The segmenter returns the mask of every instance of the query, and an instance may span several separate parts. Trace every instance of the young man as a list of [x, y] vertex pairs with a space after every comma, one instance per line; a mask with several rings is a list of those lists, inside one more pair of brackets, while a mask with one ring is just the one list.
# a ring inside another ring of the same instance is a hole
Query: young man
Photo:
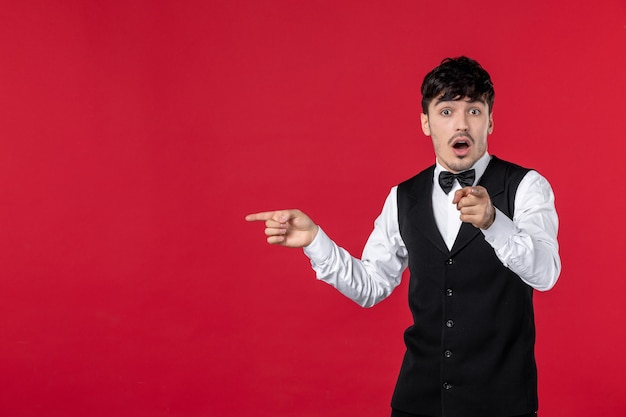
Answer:
[[545, 291], [553, 287], [560, 273], [557, 237], [558, 222], [552, 190], [546, 179], [536, 172], [499, 159], [487, 153], [487, 137], [493, 130], [494, 89], [488, 73], [475, 61], [465, 57], [444, 60], [425, 77], [422, 87], [422, 105], [421, 126], [424, 134], [432, 138], [437, 163], [412, 178], [392, 188], [359, 261], [334, 243], [307, 215], [298, 210], [283, 210], [247, 215], [247, 221], [265, 221], [268, 243], [291, 247], [303, 247], [319, 277], [362, 306], [372, 306], [388, 296], [399, 283], [404, 268], [410, 268], [409, 303], [415, 323], [405, 331], [406, 352], [392, 400], [392, 417], [438, 416], [453, 417], [503, 417], [535, 415], [537, 408], [537, 375], [534, 354], [535, 331], [532, 299], [533, 289]]

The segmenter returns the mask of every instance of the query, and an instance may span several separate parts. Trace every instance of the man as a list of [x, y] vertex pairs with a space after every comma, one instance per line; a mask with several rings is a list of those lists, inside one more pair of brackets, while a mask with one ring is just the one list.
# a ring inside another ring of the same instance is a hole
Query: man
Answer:
[[305, 214], [298, 210], [283, 210], [247, 215], [247, 221], [265, 221], [268, 243], [291, 247], [303, 247], [319, 277], [362, 306], [371, 306], [388, 296], [399, 283], [404, 268], [410, 268], [409, 304], [415, 323], [405, 331], [406, 352], [392, 400], [392, 417], [438, 416], [453, 417], [503, 417], [536, 415], [537, 407], [537, 378], [534, 351], [535, 332], [532, 299], [533, 289], [545, 291], [553, 287], [560, 273], [557, 237], [558, 222], [552, 190], [546, 179], [536, 172], [499, 159], [487, 153], [487, 137], [492, 133], [494, 90], [489, 74], [474, 60], [464, 57], [444, 60], [425, 77], [422, 88], [421, 126], [424, 134], [432, 138], [437, 163], [392, 189], [359, 261], [337, 245]]

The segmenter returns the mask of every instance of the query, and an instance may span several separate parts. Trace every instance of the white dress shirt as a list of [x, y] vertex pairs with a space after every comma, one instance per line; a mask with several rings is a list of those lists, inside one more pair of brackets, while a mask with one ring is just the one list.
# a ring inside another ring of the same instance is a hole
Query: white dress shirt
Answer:
[[[309, 258], [318, 279], [335, 287], [343, 294], [363, 307], [370, 307], [386, 298], [400, 283], [403, 272], [408, 264], [408, 252], [399, 232], [397, 200], [397, 186], [394, 186], [387, 197], [381, 213], [375, 221], [374, 229], [368, 239], [360, 260], [354, 257], [330, 239], [326, 233], [320, 228], [316, 237], [310, 245], [304, 248], [304, 252]], [[536, 171], [529, 171], [520, 183], [515, 196], [515, 208], [513, 221], [497, 209], [494, 223], [486, 230], [481, 230], [487, 242], [491, 245], [502, 264], [514, 272], [526, 283], [537, 290], [546, 291], [553, 287], [557, 280], [561, 269], [557, 239], [558, 219], [554, 204], [554, 197], [550, 183]], [[449, 250], [453, 245], [462, 223], [457, 208], [452, 203], [454, 192], [461, 187], [456, 180], [452, 191], [446, 195], [438, 184], [438, 175], [444, 168], [437, 162], [434, 173], [434, 182], [432, 198], [436, 223]], [[491, 157], [486, 153], [473, 167], [476, 171], [475, 186], [485, 171]]]

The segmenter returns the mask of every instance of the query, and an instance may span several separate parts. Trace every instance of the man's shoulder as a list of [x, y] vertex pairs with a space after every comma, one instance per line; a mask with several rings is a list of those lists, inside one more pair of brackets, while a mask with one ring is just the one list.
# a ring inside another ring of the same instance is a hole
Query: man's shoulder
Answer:
[[434, 173], [435, 165], [433, 164], [415, 175], [399, 183], [398, 187], [404, 188], [424, 179], [431, 181], [433, 177]]
[[532, 170], [532, 168], [528, 168], [524, 166], [502, 159], [501, 159], [494, 155], [492, 155], [488, 167], [501, 167], [510, 169], [514, 170], [527, 171], [525, 172]]
[[435, 165], [431, 165], [414, 176], [403, 181], [397, 185], [397, 197], [399, 205], [409, 198], [416, 198], [417, 196], [430, 195], [432, 192], [433, 177], [435, 169]]
[[486, 170], [479, 182], [482, 185], [490, 184], [492, 187], [494, 184], [507, 183], [509, 184], [514, 183], [518, 183], [530, 172], [534, 170], [509, 161], [501, 159], [494, 155], [492, 155]]

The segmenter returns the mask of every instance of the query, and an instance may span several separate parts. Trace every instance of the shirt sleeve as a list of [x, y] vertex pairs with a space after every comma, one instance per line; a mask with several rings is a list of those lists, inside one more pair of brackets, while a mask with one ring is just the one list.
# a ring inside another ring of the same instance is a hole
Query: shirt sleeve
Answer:
[[316, 237], [310, 245], [304, 248], [304, 252], [309, 258], [318, 279], [331, 285], [343, 294], [363, 307], [371, 307], [386, 298], [400, 283], [402, 274], [408, 263], [408, 253], [399, 232], [397, 216], [397, 187], [393, 187], [385, 202], [381, 213], [374, 223], [374, 229], [368, 239], [360, 259], [355, 258], [346, 250], [340, 247], [328, 237], [321, 227]]
[[551, 187], [547, 180], [536, 171], [529, 171], [519, 184], [515, 199], [515, 208], [513, 221], [496, 208], [496, 215], [495, 220], [491, 227], [482, 231], [486, 240], [494, 249], [496, 254], [502, 263], [514, 272], [527, 284], [540, 291], [547, 291], [555, 285], [561, 270], [561, 265], [558, 249], [557, 235], [558, 231], [558, 218], [554, 203], [554, 195]]

